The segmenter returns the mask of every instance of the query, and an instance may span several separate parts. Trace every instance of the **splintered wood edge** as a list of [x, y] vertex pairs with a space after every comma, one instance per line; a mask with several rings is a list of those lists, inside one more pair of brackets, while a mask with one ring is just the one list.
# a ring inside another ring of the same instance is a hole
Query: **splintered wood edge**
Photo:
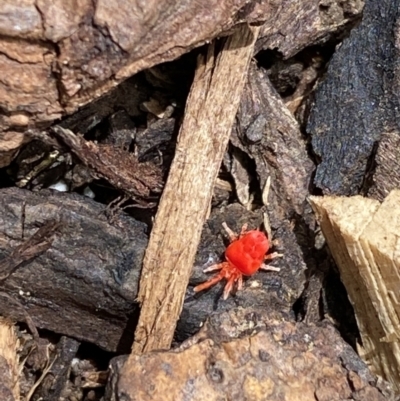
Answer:
[[0, 372], [2, 373], [1, 382], [1, 386], [7, 386], [13, 395], [15, 400], [20, 400], [19, 381], [19, 365], [17, 353], [18, 347], [18, 340], [15, 333], [15, 329], [13, 323], [6, 319], [0, 317]]
[[153, 350], [169, 348], [180, 313], [198, 245], [211, 200], [214, 186], [238, 108], [259, 28], [242, 25], [227, 40], [216, 58], [214, 42], [209, 46], [207, 56], [200, 56], [194, 80], [187, 102], [184, 119], [179, 134], [174, 158], [167, 181], [162, 195], [144, 259], [138, 299], [141, 304], [140, 318], [136, 329], [132, 355]]
[[375, 372], [391, 382], [400, 390], [400, 350], [398, 341], [400, 336], [398, 287], [400, 288], [399, 262], [400, 258], [400, 242], [398, 233], [400, 232], [400, 191], [394, 190], [381, 205], [378, 201], [357, 196], [349, 198], [341, 197], [310, 197], [310, 202], [316, 214], [329, 247], [339, 268], [342, 279], [354, 308], [363, 343], [362, 356]]

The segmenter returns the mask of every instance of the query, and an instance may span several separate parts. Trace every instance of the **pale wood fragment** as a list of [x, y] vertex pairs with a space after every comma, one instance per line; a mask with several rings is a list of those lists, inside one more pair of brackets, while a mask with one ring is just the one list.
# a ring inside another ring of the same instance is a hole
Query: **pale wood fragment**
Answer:
[[17, 353], [18, 345], [18, 340], [16, 336], [14, 326], [12, 322], [0, 317], [0, 399], [3, 401], [16, 401], [20, 400], [19, 381], [19, 366]]
[[400, 190], [393, 190], [382, 204], [375, 200], [357, 196], [348, 198], [342, 197], [310, 197], [311, 203], [317, 215], [327, 242], [340, 271], [341, 277], [354, 308], [361, 335], [363, 347], [359, 349], [362, 356], [375, 372], [392, 383], [400, 391], [400, 271]]
[[242, 25], [225, 41], [219, 54], [215, 57], [215, 43], [210, 44], [206, 57], [200, 56], [191, 91], [188, 98], [184, 119], [178, 139], [175, 156], [161, 200], [144, 259], [138, 299], [142, 306], [140, 318], [135, 334], [133, 353], [138, 353], [170, 347], [177, 320], [181, 311], [198, 244], [211, 199], [214, 185], [228, 141], [239, 103], [254, 45], [259, 29]]

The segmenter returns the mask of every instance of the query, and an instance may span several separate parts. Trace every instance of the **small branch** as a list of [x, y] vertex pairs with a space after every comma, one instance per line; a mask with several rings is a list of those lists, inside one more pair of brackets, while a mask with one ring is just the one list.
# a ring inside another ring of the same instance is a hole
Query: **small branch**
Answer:
[[228, 141], [237, 110], [259, 28], [253, 28], [243, 25], [230, 37], [226, 40], [219, 54], [215, 57], [215, 42], [210, 45], [206, 56], [199, 57], [195, 78], [187, 102], [185, 116], [178, 139], [176, 151], [166, 186], [163, 193], [144, 260], [138, 299], [142, 305], [140, 318], [135, 334], [133, 353], [147, 352], [156, 349], [169, 348], [182, 306], [204, 222], [206, 218], [215, 182]]

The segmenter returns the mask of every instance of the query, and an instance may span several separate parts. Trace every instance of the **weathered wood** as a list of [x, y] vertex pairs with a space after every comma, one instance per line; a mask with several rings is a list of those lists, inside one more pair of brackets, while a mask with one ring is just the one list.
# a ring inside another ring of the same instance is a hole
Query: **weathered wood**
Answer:
[[261, 192], [266, 184], [269, 176], [271, 181], [271, 188], [269, 200], [274, 206], [269, 209], [279, 208], [281, 212], [281, 218], [289, 217], [292, 213], [303, 214], [305, 204], [312, 173], [314, 169], [314, 165], [308, 156], [305, 143], [301, 133], [299, 125], [284, 103], [282, 99], [273, 87], [266, 72], [258, 69], [254, 63], [250, 66], [249, 75], [242, 96], [235, 126], [230, 140], [232, 144], [248, 154], [255, 163]]
[[362, 340], [361, 355], [377, 374], [389, 381], [400, 391], [400, 298], [399, 294], [400, 282], [400, 247], [400, 190], [393, 190], [381, 205], [378, 201], [357, 196], [349, 198], [339, 197], [312, 197], [311, 201], [320, 221], [321, 227], [331, 251], [339, 268], [342, 280], [345, 285], [354, 308]]
[[307, 129], [312, 136], [313, 150], [321, 161], [315, 174], [315, 183], [325, 194], [354, 195], [360, 192], [375, 144], [385, 132], [394, 130], [399, 135], [399, 102], [398, 97], [399, 79], [398, 75], [399, 55], [396, 45], [399, 35], [397, 27], [398, 21], [398, 2], [394, 0], [385, 0], [378, 2], [374, 0], [366, 0], [362, 23], [350, 33], [350, 37], [344, 40], [333, 56], [329, 66], [326, 78], [316, 92], [315, 103], [311, 113]]
[[[70, 114], [80, 107], [104, 94], [127, 78], [139, 71], [160, 63], [172, 60], [228, 30], [243, 20], [254, 20], [251, 14], [252, 8], [239, 14], [240, 9], [249, 4], [247, 0], [207, 0], [200, 3], [192, 0], [145, 2], [134, 0], [99, 1], [95, 3], [89, 0], [67, 1], [40, 0], [36, 3], [24, 0], [2, 2], [0, 6], [0, 33], [4, 39], [0, 41], [1, 54], [0, 64], [4, 79], [0, 85], [0, 95], [7, 110], [1, 113], [3, 120], [2, 129], [27, 127], [35, 122], [53, 121], [66, 113]], [[265, 12], [272, 16], [277, 7], [268, 3], [259, 8], [259, 19], [264, 18]]]
[[19, 346], [14, 326], [12, 322], [0, 317], [0, 397], [2, 401], [20, 401], [19, 380], [19, 365], [17, 352]]
[[202, 229], [211, 200], [213, 188], [222, 160], [236, 113], [259, 28], [249, 28], [244, 25], [237, 30], [223, 45], [220, 53], [215, 57], [215, 44], [210, 45], [206, 57], [200, 56], [192, 88], [187, 101], [187, 105], [177, 144], [175, 155], [161, 200], [145, 255], [138, 298], [142, 306], [133, 349], [135, 353], [170, 347], [177, 320], [182, 309], [183, 300], [191, 272]]
[[[338, 38], [344, 34], [361, 18], [364, 5], [364, 0], [347, 0], [341, 1], [336, 0], [323, 2], [304, 0], [297, 1], [291, 0], [282, 0], [275, 3], [278, 9], [276, 14], [272, 20], [268, 19], [261, 28], [259, 39], [256, 44], [256, 52], [262, 49], [278, 50], [285, 60], [292, 57], [305, 48], [314, 45], [325, 43], [330, 39], [338, 40]], [[269, 18], [265, 14], [264, 12], [264, 18]], [[272, 5], [273, 1], [267, 1]], [[262, 12], [264, 7], [260, 6]]]

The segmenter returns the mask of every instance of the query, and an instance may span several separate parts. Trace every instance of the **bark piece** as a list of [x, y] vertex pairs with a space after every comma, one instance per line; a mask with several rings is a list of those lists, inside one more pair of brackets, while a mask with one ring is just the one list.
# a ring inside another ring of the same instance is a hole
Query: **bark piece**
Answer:
[[[18, 300], [23, 306], [37, 327], [74, 337], [88, 342], [92, 342], [109, 351], [129, 349], [132, 339], [133, 329], [126, 326], [136, 313], [135, 302], [139, 272], [145, 248], [147, 244], [146, 225], [138, 222], [123, 214], [117, 216], [113, 227], [108, 223], [104, 213], [104, 206], [82, 196], [55, 192], [47, 190], [35, 193], [15, 188], [1, 189], [0, 204], [1, 215], [0, 234], [0, 258], [6, 257], [48, 221], [56, 220], [60, 222], [60, 228], [56, 231], [51, 247], [39, 256], [21, 266], [1, 284], [1, 290]], [[20, 308], [16, 308], [15, 303], [0, 294], [0, 313], [17, 321], [25, 321], [25, 312]]]
[[260, 49], [269, 49], [273, 50], [278, 49], [279, 53], [286, 59], [290, 58], [302, 50], [306, 47], [318, 45], [326, 42], [333, 37], [336, 41], [341, 33], [346, 32], [355, 22], [361, 18], [364, 2], [363, 0], [346, 0], [302, 1], [285, 0], [275, 3], [278, 9], [274, 23], [265, 23], [262, 27], [256, 47], [257, 51]]
[[[137, 72], [163, 62], [173, 60], [191, 49], [212, 39], [238, 22], [237, 12], [249, 2], [242, 0], [207, 1], [200, 3], [191, 0], [148, 2], [144, 4], [136, 0], [118, 0], [112, 3], [101, 1], [94, 3], [89, 0], [66, 1], [41, 0], [36, 3], [32, 0], [6, 1], [0, 7], [0, 31], [5, 39], [1, 43], [0, 65], [4, 74], [0, 87], [0, 94], [7, 109], [2, 115], [5, 121], [3, 128], [13, 125], [14, 113], [27, 117], [24, 127], [38, 121], [50, 121], [59, 118], [63, 112], [72, 113], [85, 104], [97, 98]], [[268, 3], [262, 8], [266, 11], [272, 8]], [[242, 14], [243, 20], [247, 14]]]
[[379, 143], [375, 159], [376, 166], [375, 170], [372, 174], [372, 184], [368, 192], [369, 196], [382, 202], [385, 198], [393, 189], [400, 188], [400, 136], [398, 131], [390, 131], [383, 134]]
[[[188, 98], [185, 116], [178, 139], [175, 155], [157, 213], [145, 256], [138, 298], [142, 305], [141, 314], [136, 332], [133, 352], [138, 353], [155, 349], [166, 348], [170, 346], [178, 317], [182, 309], [184, 295], [187, 287], [202, 229], [211, 200], [214, 185], [228, 141], [230, 132], [236, 113], [258, 30], [244, 25], [228, 38], [219, 55], [215, 56], [215, 45], [209, 45], [207, 57], [200, 57], [193, 85]], [[229, 100], [225, 95], [230, 92]]]
[[322, 161], [317, 169], [314, 182], [325, 194], [352, 195], [359, 193], [362, 186], [369, 159], [376, 143], [384, 132], [393, 130], [398, 132], [398, 90], [399, 86], [398, 72], [399, 58], [396, 42], [399, 36], [397, 26], [398, 21], [397, 2], [392, 0], [385, 0], [378, 3], [373, 0], [366, 0], [362, 23], [355, 28], [334, 55], [329, 65], [327, 77], [316, 92], [315, 104], [312, 110], [307, 128], [312, 137], [313, 150]]
[[256, 68], [255, 64], [252, 64], [244, 91], [242, 95], [236, 126], [231, 139], [232, 144], [248, 153], [255, 162], [261, 192], [265, 186], [268, 178], [271, 177], [271, 188], [269, 201], [271, 202], [270, 213], [275, 214], [280, 209], [281, 218], [289, 217], [294, 212], [302, 216], [310, 180], [314, 166], [307, 154], [306, 147], [297, 122], [285, 105], [283, 101], [270, 82], [266, 72]]
[[11, 322], [3, 318], [0, 318], [0, 378], [1, 376], [0, 385], [0, 399], [3, 401], [16, 401], [20, 400], [19, 383], [19, 367], [17, 351], [18, 349], [18, 342], [14, 326]]
[[399, 296], [400, 276], [399, 272], [400, 260], [399, 244], [400, 218], [400, 191], [394, 189], [382, 204], [375, 200], [363, 198], [359, 196], [349, 198], [337, 197], [311, 198], [312, 204], [319, 218], [323, 232], [340, 271], [342, 279], [354, 308], [361, 335], [363, 347], [361, 354], [365, 361], [372, 367], [375, 372], [389, 381], [399, 390], [400, 386], [400, 349], [398, 340], [400, 335], [400, 307]]
[[112, 364], [110, 383], [106, 393], [111, 399], [144, 400], [162, 399], [166, 401], [235, 399], [236, 400], [275, 400], [279, 399], [323, 401], [338, 399], [359, 399], [365, 393], [369, 394], [369, 400], [379, 400], [394, 399], [394, 392], [387, 399], [377, 388], [377, 381], [348, 344], [344, 342], [333, 328], [327, 324], [313, 325], [298, 324], [282, 321], [282, 315], [276, 314], [271, 316], [258, 309], [248, 308], [231, 311], [220, 315], [207, 324], [202, 334], [184, 344], [178, 349], [167, 352], [154, 352], [142, 355], [131, 356], [125, 364], [121, 374], [119, 370], [120, 360]]
[[123, 191], [140, 205], [149, 207], [154, 206], [154, 203], [146, 203], [146, 200], [153, 194], [160, 194], [162, 187], [162, 170], [157, 166], [150, 162], [140, 163], [134, 155], [125, 150], [109, 145], [101, 145], [85, 140], [71, 131], [58, 126], [54, 126], [53, 130], [71, 149], [73, 153], [77, 155], [84, 164], [93, 169], [95, 173], [106, 179], [117, 188]]

